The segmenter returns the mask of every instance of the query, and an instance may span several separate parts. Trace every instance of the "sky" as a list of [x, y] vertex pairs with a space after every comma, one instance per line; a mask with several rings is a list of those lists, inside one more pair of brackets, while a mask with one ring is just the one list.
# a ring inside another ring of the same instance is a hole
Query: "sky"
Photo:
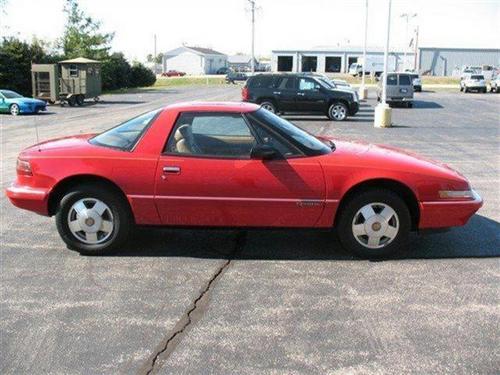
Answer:
[[[157, 51], [162, 52], [175, 48], [183, 44], [207, 47], [229, 54], [238, 53], [250, 53], [251, 43], [251, 14], [248, 0], [79, 0], [81, 8], [94, 18], [100, 20], [104, 31], [115, 32], [111, 50], [124, 52], [129, 59], [143, 61], [148, 53], [153, 53], [154, 35], [157, 34]], [[365, 0], [256, 0], [258, 8], [256, 14], [255, 50], [257, 56], [269, 56], [273, 49], [304, 49], [322, 46], [359, 46], [363, 45]], [[407, 44], [415, 27], [420, 26], [419, 46], [500, 48], [500, 0], [392, 0], [392, 9], [390, 47], [396, 50]], [[0, 36], [14, 35], [29, 41], [35, 34], [39, 38], [54, 40], [62, 34], [65, 21], [62, 11], [64, 0], [8, 0], [0, 14]], [[381, 47], [385, 44], [388, 0], [369, 0], [368, 46]], [[410, 22], [408, 39], [406, 39], [406, 21], [399, 16], [403, 13], [418, 14]]]

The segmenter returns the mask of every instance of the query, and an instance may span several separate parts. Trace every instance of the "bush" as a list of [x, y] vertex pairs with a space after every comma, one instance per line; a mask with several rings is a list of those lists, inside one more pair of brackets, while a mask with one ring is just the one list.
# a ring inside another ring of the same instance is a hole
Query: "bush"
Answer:
[[156, 81], [156, 77], [154, 73], [149, 69], [142, 64], [136, 63], [131, 67], [130, 83], [132, 87], [139, 87], [150, 86], [154, 85]]
[[131, 79], [131, 66], [125, 58], [123, 53], [114, 53], [102, 63], [102, 82], [103, 90], [114, 90], [131, 86], [130, 77]]

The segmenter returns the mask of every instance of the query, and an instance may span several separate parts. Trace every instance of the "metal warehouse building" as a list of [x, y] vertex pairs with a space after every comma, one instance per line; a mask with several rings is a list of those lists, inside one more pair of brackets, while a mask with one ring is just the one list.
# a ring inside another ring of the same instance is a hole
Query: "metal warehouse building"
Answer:
[[[272, 71], [287, 72], [307, 72], [336, 73], [347, 73], [350, 65], [363, 55], [363, 49], [359, 47], [323, 47], [307, 50], [272, 50], [271, 66]], [[500, 49], [444, 48], [420, 47], [418, 51], [416, 60], [414, 52], [406, 52], [406, 67], [412, 68], [416, 65], [419, 72], [435, 75], [458, 75], [462, 67], [483, 65], [500, 66]], [[390, 51], [390, 55], [394, 56], [396, 61], [396, 70], [402, 70], [404, 65], [404, 51]], [[367, 55], [383, 55], [383, 48], [368, 48]]]

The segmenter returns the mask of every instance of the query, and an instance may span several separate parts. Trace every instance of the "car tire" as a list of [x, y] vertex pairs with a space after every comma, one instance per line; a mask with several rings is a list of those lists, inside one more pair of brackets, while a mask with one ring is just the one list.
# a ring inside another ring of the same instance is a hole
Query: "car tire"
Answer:
[[261, 108], [263, 108], [273, 113], [277, 113], [276, 107], [274, 103], [268, 100], [265, 100], [260, 103]]
[[106, 190], [102, 186], [92, 185], [81, 185], [66, 194], [61, 201], [55, 217], [57, 229], [62, 239], [70, 249], [76, 250], [85, 255], [101, 255], [117, 249], [126, 241], [133, 225], [132, 214], [124, 199], [112, 191]]
[[[339, 239], [345, 249], [364, 258], [372, 259], [385, 258], [397, 252], [403, 252], [407, 250], [411, 225], [410, 213], [406, 204], [399, 195], [391, 191], [383, 189], [373, 189], [361, 193], [353, 197], [342, 206], [337, 223], [337, 231]], [[384, 218], [381, 214], [385, 212], [388, 218]]]
[[78, 95], [76, 98], [76, 103], [78, 106], [82, 106], [84, 105], [84, 101], [85, 99], [84, 95]]
[[347, 119], [348, 113], [348, 108], [346, 104], [339, 102], [337, 102], [330, 105], [327, 115], [330, 120], [337, 121], [344, 121]]
[[413, 108], [413, 103], [411, 102], [407, 102], [407, 108]]
[[9, 110], [10, 114], [14, 116], [18, 116], [20, 113], [20, 108], [18, 104], [12, 104], [11, 106], [10, 104]]

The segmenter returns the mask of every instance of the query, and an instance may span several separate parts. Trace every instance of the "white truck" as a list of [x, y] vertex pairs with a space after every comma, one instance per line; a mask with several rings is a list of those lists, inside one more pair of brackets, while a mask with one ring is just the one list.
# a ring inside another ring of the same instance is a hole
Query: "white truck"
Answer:
[[[357, 62], [351, 64], [349, 68], [349, 74], [356, 76], [362, 76], [363, 66], [366, 75], [374, 75], [378, 77], [383, 72], [384, 68], [384, 55], [366, 55], [366, 65], [363, 61], [363, 57], [358, 57]], [[388, 71], [392, 72], [396, 70], [396, 60], [394, 56], [389, 55], [388, 58]]]

